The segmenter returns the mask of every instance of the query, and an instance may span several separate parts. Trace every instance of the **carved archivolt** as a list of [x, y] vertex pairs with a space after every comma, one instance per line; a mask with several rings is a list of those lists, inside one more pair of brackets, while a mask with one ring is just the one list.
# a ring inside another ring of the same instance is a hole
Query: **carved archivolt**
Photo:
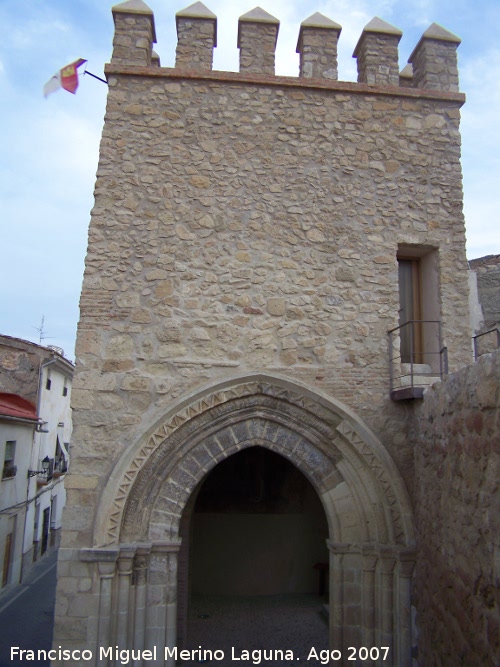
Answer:
[[[183, 509], [192, 492], [211, 468], [223, 459], [245, 447], [258, 445], [270, 448], [287, 458], [307, 476], [321, 497], [326, 497], [333, 486], [343, 483], [342, 469], [352, 470], [352, 477], [365, 487], [359, 494], [359, 503], [366, 506], [372, 503], [367, 499], [376, 497], [376, 503], [384, 517], [379, 523], [387, 523], [388, 529], [378, 529], [378, 539], [395, 544], [408, 545], [413, 544], [413, 526], [406, 491], [393, 462], [386, 450], [367, 428], [348, 409], [325, 396], [282, 378], [257, 375], [227, 381], [221, 386], [205, 389], [161, 421], [142, 443], [127, 452], [117, 466], [102, 500], [99, 514], [101, 522], [96, 531], [96, 546], [148, 540], [175, 539]], [[366, 507], [367, 516], [371, 516], [374, 508]]]

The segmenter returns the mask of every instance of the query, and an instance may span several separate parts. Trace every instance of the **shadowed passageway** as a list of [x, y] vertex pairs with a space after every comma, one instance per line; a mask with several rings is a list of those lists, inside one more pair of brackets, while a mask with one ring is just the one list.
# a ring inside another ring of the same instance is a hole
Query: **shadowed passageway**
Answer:
[[[201, 648], [224, 651], [224, 660], [205, 660], [223, 667], [239, 664], [255, 664], [261, 659], [260, 665], [307, 665], [314, 667], [322, 663], [317, 659], [306, 660], [313, 646], [319, 655], [320, 651], [328, 649], [328, 622], [324, 612], [322, 599], [316, 595], [277, 595], [270, 596], [194, 596], [191, 603], [188, 624], [188, 642], [186, 647], [190, 650]], [[264, 652], [243, 663], [242, 652], [246, 650], [250, 652], [258, 649], [269, 651], [283, 651], [283, 660], [280, 654], [273, 654], [270, 660], [265, 658]], [[240, 663], [232, 660], [234, 646], [234, 658], [240, 658]], [[192, 663], [203, 662], [203, 659], [195, 658]], [[293, 660], [291, 654], [286, 651], [293, 651]]]

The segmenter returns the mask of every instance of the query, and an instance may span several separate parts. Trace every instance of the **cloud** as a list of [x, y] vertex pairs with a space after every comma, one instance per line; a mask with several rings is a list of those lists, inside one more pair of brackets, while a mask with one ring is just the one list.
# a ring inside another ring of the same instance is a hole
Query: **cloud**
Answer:
[[33, 18], [21, 26], [9, 31], [4, 42], [6, 47], [14, 51], [24, 51], [29, 48], [38, 46], [41, 41], [50, 39], [52, 43], [55, 40], [59, 39], [72, 32], [70, 25], [56, 18], [47, 20], [46, 16], [42, 19]]
[[460, 70], [461, 86], [467, 93], [467, 101], [462, 110], [461, 130], [464, 138], [462, 156], [464, 180], [464, 208], [466, 217], [468, 256], [472, 258], [500, 252], [500, 227], [498, 219], [498, 182], [500, 171], [500, 136], [496, 130], [500, 125], [500, 90], [498, 84], [500, 77], [500, 50], [495, 47], [479, 55], [475, 55], [466, 61]]

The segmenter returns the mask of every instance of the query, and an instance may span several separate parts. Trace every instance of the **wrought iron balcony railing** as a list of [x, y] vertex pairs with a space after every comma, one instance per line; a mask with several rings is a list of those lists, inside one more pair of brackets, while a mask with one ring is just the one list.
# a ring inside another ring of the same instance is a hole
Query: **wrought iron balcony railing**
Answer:
[[473, 336], [474, 359], [476, 360], [483, 355], [491, 352], [496, 349], [500, 348], [500, 327], [496, 327]]
[[441, 325], [440, 321], [426, 320], [412, 320], [389, 331], [390, 395], [393, 400], [405, 400], [423, 397], [425, 387], [440, 379], [448, 373], [447, 349], [442, 342]]
[[67, 462], [65, 458], [61, 456], [60, 458], [56, 458], [54, 462], [54, 467], [53, 472], [54, 476], [59, 475], [65, 474], [68, 470], [68, 466]]

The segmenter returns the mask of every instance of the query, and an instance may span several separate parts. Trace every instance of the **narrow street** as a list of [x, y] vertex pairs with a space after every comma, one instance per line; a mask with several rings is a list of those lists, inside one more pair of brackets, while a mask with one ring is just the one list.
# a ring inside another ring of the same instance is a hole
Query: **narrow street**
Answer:
[[53, 551], [35, 565], [26, 582], [19, 586], [10, 594], [0, 598], [0, 667], [12, 667], [29, 664], [50, 665], [49, 661], [37, 661], [36, 663], [10, 659], [12, 646], [33, 650], [44, 649], [51, 649], [55, 598], [57, 551]]

